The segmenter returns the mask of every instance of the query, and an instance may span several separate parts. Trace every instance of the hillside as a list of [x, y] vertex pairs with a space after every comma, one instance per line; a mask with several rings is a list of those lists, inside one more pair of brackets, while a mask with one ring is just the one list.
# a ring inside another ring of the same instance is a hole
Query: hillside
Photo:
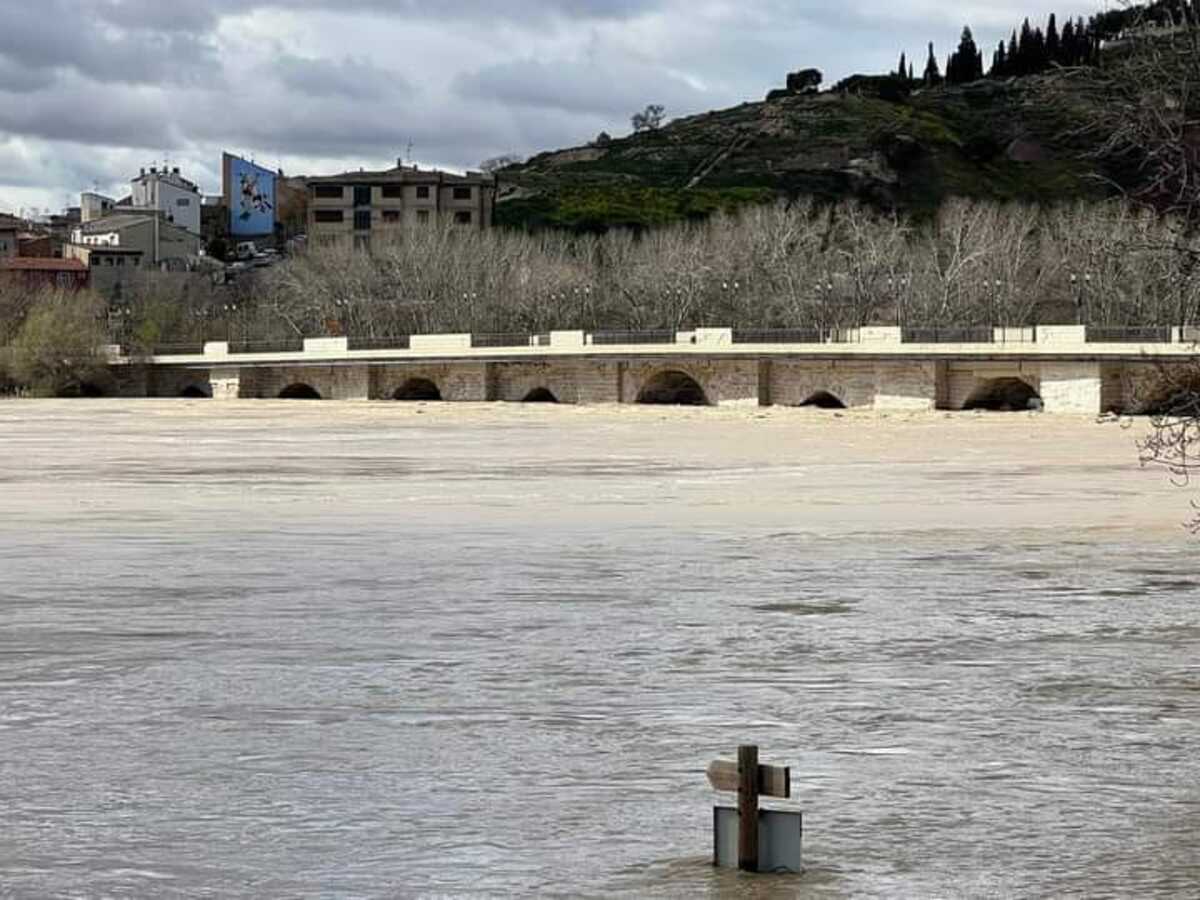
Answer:
[[795, 94], [677, 120], [662, 127], [605, 143], [545, 153], [502, 172], [498, 222], [513, 226], [553, 226], [592, 230], [615, 226], [650, 227], [783, 196], [809, 195], [826, 199], [854, 198], [921, 216], [931, 214], [947, 197], [1054, 202], [1105, 194], [1096, 164], [1087, 160], [1088, 144], [1071, 135], [1086, 115], [1067, 95], [1064, 79], [1039, 76], [925, 89], [895, 102], [862, 93]]

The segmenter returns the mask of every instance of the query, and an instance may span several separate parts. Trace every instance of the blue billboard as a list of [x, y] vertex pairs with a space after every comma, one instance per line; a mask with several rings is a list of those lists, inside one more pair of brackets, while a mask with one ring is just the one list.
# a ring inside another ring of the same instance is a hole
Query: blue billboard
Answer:
[[276, 174], [241, 158], [226, 155], [224, 170], [226, 201], [228, 205], [230, 218], [230, 234], [237, 237], [253, 237], [273, 234], [276, 220]]

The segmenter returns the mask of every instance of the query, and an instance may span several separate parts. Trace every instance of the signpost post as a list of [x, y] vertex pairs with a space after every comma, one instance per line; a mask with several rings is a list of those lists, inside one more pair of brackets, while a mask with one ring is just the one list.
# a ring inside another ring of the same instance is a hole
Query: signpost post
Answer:
[[739, 746], [737, 762], [718, 760], [710, 763], [705, 774], [714, 790], [738, 793], [736, 846], [731, 831], [734, 810], [720, 807], [714, 809], [714, 864], [732, 866], [734, 862], [741, 871], [753, 872], [783, 870], [799, 873], [801, 866], [800, 853], [801, 817], [798, 813], [759, 811], [759, 797], [791, 799], [790, 767], [759, 765], [757, 745]]

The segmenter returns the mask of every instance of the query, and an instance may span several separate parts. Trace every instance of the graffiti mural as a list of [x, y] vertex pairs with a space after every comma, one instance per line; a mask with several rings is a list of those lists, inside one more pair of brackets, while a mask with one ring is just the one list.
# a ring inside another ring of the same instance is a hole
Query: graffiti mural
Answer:
[[276, 173], [237, 157], [225, 156], [226, 195], [230, 217], [230, 233], [235, 236], [259, 236], [272, 234], [275, 226], [276, 204]]

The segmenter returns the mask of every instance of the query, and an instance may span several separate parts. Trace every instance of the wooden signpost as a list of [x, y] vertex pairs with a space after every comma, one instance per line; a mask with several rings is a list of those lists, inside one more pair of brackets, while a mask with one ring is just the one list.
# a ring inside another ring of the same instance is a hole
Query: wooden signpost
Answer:
[[[760, 765], [758, 761], [758, 747], [754, 745], [739, 746], [737, 762], [718, 760], [711, 763], [706, 772], [709, 783], [717, 791], [738, 792], [737, 867], [742, 871], [759, 872], [764, 850], [760, 845], [760, 824], [759, 797], [791, 799], [790, 767]], [[768, 813], [772, 818], [789, 817], [795, 821], [795, 841], [789, 841], [787, 835], [772, 835], [768, 828], [767, 841], [769, 858], [781, 841], [786, 846], [785, 855], [796, 857], [794, 863], [786, 862], [781, 866], [795, 872], [799, 870], [799, 849], [800, 819], [798, 813]], [[722, 843], [722, 808], [714, 810], [714, 863], [723, 864]], [[771, 869], [778, 863], [769, 862]]]

